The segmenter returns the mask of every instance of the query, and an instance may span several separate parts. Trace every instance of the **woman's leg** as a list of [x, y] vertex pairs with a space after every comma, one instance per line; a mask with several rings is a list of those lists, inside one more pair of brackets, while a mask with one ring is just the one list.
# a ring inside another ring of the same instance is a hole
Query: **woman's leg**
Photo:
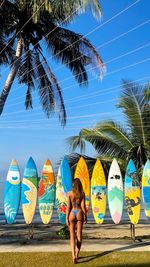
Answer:
[[77, 244], [76, 257], [78, 260], [79, 253], [81, 248], [82, 242], [82, 236], [83, 222], [83, 213], [81, 212], [79, 212], [77, 216]]
[[75, 250], [75, 216], [71, 214], [70, 214], [69, 218], [70, 226], [69, 225], [70, 233], [70, 243], [72, 254], [73, 261], [75, 264], [75, 257], [76, 259]]

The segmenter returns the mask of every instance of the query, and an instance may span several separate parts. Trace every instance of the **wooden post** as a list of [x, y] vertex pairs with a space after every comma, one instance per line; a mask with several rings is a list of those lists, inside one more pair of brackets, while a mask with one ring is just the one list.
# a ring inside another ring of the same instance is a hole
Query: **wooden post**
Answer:
[[130, 223], [130, 228], [131, 238], [132, 240], [132, 223]]
[[34, 228], [32, 223], [28, 225], [28, 239], [27, 237], [28, 240], [33, 239], [34, 231], [33, 233], [33, 228]]
[[130, 226], [131, 238], [135, 243], [135, 225], [131, 223]]
[[133, 223], [133, 240], [135, 243], [135, 225]]

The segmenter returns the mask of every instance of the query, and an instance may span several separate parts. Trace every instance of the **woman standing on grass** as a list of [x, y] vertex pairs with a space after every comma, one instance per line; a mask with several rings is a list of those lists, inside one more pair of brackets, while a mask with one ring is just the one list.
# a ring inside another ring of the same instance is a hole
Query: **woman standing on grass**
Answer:
[[[69, 227], [70, 231], [70, 242], [72, 254], [73, 262], [75, 265], [77, 262], [78, 258], [81, 247], [82, 241], [82, 233], [83, 223], [87, 224], [87, 218], [85, 204], [85, 194], [84, 194], [82, 185], [80, 179], [77, 178], [73, 180], [72, 189], [73, 190], [68, 193], [68, 202], [66, 218], [66, 222]], [[77, 246], [75, 249], [75, 236], [76, 238], [75, 229], [77, 224]]]

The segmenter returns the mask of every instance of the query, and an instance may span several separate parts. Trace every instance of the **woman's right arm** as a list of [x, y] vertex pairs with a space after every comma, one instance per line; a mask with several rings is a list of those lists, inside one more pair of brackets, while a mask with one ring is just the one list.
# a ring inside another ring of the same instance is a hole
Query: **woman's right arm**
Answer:
[[71, 209], [71, 205], [70, 194], [68, 191], [68, 196], [67, 205], [66, 218], [66, 224], [69, 225], [69, 216]]
[[84, 214], [84, 222], [86, 225], [87, 221], [87, 215], [85, 203], [85, 192], [81, 203], [81, 207]]

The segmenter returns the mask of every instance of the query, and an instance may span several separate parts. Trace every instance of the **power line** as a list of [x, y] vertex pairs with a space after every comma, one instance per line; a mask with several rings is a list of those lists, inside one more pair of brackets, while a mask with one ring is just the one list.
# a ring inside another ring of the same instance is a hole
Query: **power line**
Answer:
[[[143, 45], [135, 49], [121, 55], [114, 58], [113, 58], [105, 63], [106, 64], [108, 64], [116, 60], [128, 55], [138, 51], [146, 47], [150, 46], [150, 42], [148, 43]], [[72, 76], [70, 76], [60, 81], [59, 84], [63, 82], [72, 78]], [[94, 68], [90, 68], [89, 70], [93, 70], [97, 67], [92, 67]], [[78, 74], [73, 77], [75, 77], [79, 76], [79, 74]], [[83, 71], [82, 74], [85, 72], [87, 71]]]
[[[47, 120], [45, 119], [36, 119], [31, 121], [31, 120], [15, 121], [7, 121], [0, 124], [3, 125], [1, 124], [6, 125], [8, 124], [6, 123], [10, 123], [9, 122], [14, 124], [15, 123], [16, 125], [23, 124], [29, 123], [29, 122], [33, 124], [45, 122]], [[81, 109], [81, 107], [90, 106], [94, 106], [96, 104], [100, 104], [105, 103], [112, 102], [117, 99], [115, 97], [114, 99], [110, 99], [108, 102], [108, 100], [90, 104], [82, 106], [80, 106]], [[89, 117], [91, 117], [91, 115], [95, 115], [93, 116], [99, 115], [104, 116], [109, 114], [112, 115], [112, 113], [113, 112], [103, 112], [99, 113], [96, 113], [88, 115], [86, 115], [87, 119]], [[79, 116], [71, 116], [67, 118], [70, 119], [79, 118], [83, 116], [81, 115], [77, 115]], [[125, 120], [126, 116], [123, 112], [117, 115], [120, 117], [124, 117]], [[145, 111], [140, 110], [142, 115], [147, 114], [147, 111], [143, 112]], [[131, 113], [131, 117], [135, 117], [138, 115], [133, 113], [132, 115]], [[51, 118], [51, 121], [58, 120], [55, 118]], [[143, 94], [136, 94], [136, 96], [141, 95]], [[112, 116], [116, 117], [116, 115], [114, 115]], [[75, 107], [78, 108], [79, 108], [79, 107]], [[147, 125], [147, 122], [146, 123]]]
[[[137, 48], [127, 52], [121, 55], [111, 59], [112, 60], [107, 61], [106, 63], [108, 64], [119, 59], [128, 55], [136, 52], [140, 50], [149, 46], [150, 46], [150, 43], [146, 43], [148, 44], [145, 44]], [[70, 79], [70, 77], [73, 78], [71, 77], [73, 76], [69, 76], [69, 78], [64, 79], [66, 80], [61, 80], [59, 83], [63, 82], [64, 81]], [[14, 99], [18, 100], [16, 99], [21, 99], [25, 97], [23, 96], [19, 97]], [[11, 105], [9, 106], [12, 106], [17, 105], [15, 104]], [[94, 69], [92, 68], [88, 69], [90, 70]], [[66, 86], [65, 90], [68, 89]], [[23, 102], [20, 102], [16, 104], [22, 103]], [[19, 87], [21, 87], [20, 85], [17, 89], [17, 91]], [[81, 72], [84, 73], [84, 72], [85, 71]], [[35, 97], [38, 98], [38, 97], [39, 96]], [[12, 102], [14, 101], [13, 99]], [[95, 77], [94, 79], [96, 79]], [[70, 89], [70, 86], [69, 87]]]
[[[107, 74], [108, 75], [115, 73], [128, 68], [135, 66], [139, 64], [143, 64], [142, 63], [150, 60], [150, 58], [148, 58], [143, 60], [139, 62], [137, 62], [135, 63], [124, 67], [113, 71]], [[24, 111], [16, 111], [18, 112], [14, 112], [6, 113], [6, 115], [11, 114], [11, 115], [14, 114], [24, 113]], [[90, 79], [93, 80], [93, 79], [94, 78]], [[70, 86], [73, 87], [75, 86]], [[69, 86], [68, 88], [70, 88]], [[5, 116], [5, 113], [4, 114]]]
[[[88, 32], [88, 33], [84, 35], [78, 40], [74, 42], [70, 45], [60, 51], [53, 56], [49, 58], [51, 59], [55, 57], [60, 54], [60, 53], [64, 51], [70, 47], [71, 47], [78, 42], [89, 35], [97, 30], [111, 21], [122, 14], [128, 10], [132, 7], [134, 6], [142, 0], [138, 0], [136, 1], [130, 5], [126, 7], [126, 8], [119, 12], [115, 15], [100, 25], [96, 27], [92, 30]], [[26, 73], [29, 73], [36, 68], [32, 68], [31, 70]], [[41, 63], [44, 62], [43, 60]], [[36, 67], [38, 67], [37, 65]]]
[[[112, 42], [113, 42], [118, 39], [122, 37], [123, 36], [124, 36], [133, 31], [145, 25], [150, 22], [150, 20], [148, 20], [140, 24], [135, 27], [134, 27], [118, 36], [106, 42], [101, 45], [98, 46], [94, 49], [99, 49], [99, 48], [104, 46]], [[56, 68], [52, 71], [54, 72], [62, 68], [64, 66], [61, 66]], [[75, 61], [79, 59], [80, 58], [82, 57], [79, 57], [71, 61], [70, 62], [70, 63]], [[45, 76], [46, 75], [43, 75], [39, 77], [36, 81]], [[90, 68], [87, 70], [91, 70], [93, 68]], [[12, 92], [19, 90], [18, 89], [18, 88], [17, 89]], [[16, 99], [22, 98], [23, 97], [20, 97]], [[22, 87], [22, 85], [18, 86], [21, 87]], [[71, 75], [70, 77], [72, 77]], [[60, 80], [59, 82], [61, 82]]]

